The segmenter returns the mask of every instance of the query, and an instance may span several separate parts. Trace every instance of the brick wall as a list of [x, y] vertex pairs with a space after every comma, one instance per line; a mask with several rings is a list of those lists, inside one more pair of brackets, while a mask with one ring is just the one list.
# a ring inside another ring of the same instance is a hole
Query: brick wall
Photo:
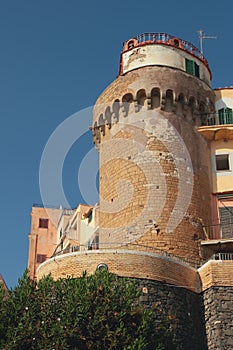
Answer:
[[233, 288], [233, 261], [231, 260], [210, 260], [200, 268], [198, 270], [201, 280], [202, 290], [204, 291], [209, 288], [213, 286], [232, 286]]
[[[165, 67], [144, 67], [117, 78], [103, 93], [97, 101], [94, 116], [94, 122], [99, 123], [98, 119], [101, 114], [104, 119], [106, 107], [112, 108], [113, 100], [123, 101], [123, 95], [131, 92], [133, 99], [128, 112], [120, 110], [118, 123], [113, 120], [110, 131], [102, 122], [99, 148], [100, 156], [100, 242], [116, 242], [123, 243], [135, 241], [139, 244], [157, 247], [183, 259], [187, 259], [194, 265], [200, 263], [201, 259], [199, 246], [200, 240], [204, 238], [202, 223], [209, 226], [211, 218], [210, 207], [211, 179], [210, 148], [208, 142], [197, 132], [195, 124], [200, 116], [199, 108], [201, 103], [206, 104], [207, 97], [213, 106], [214, 96], [212, 91], [204, 82], [183, 72]], [[150, 92], [153, 87], [160, 87], [160, 106], [154, 111], [150, 109]], [[193, 189], [186, 186], [189, 169], [178, 165], [188, 163], [186, 155], [182, 153], [185, 146], [191, 158]], [[137, 96], [141, 88], [145, 93], [144, 106], [138, 104]], [[153, 132], [153, 127], [162, 122], [158, 117], [158, 112], [164, 121], [159, 131]], [[185, 101], [181, 112], [178, 107], [181, 93]], [[165, 143], [169, 140], [173, 140], [173, 145], [169, 148]], [[135, 119], [139, 120], [139, 126], [131, 126]], [[192, 194], [185, 209], [187, 194]], [[171, 222], [175, 223], [170, 231], [166, 229]], [[189, 99], [197, 101], [191, 106]], [[153, 119], [152, 124], [148, 127], [148, 120]], [[178, 215], [182, 219], [175, 224]], [[170, 101], [166, 94], [169, 90]], [[168, 127], [163, 129], [166, 122]], [[175, 136], [174, 129], [179, 136]]]
[[94, 273], [99, 263], [103, 263], [107, 264], [109, 271], [123, 277], [145, 278], [151, 280], [163, 281], [165, 283], [173, 284], [190, 290], [194, 292], [198, 291], [200, 286], [199, 280], [195, 269], [177, 260], [173, 260], [168, 257], [164, 257], [144, 252], [117, 250], [100, 251], [102, 250], [70, 253], [64, 255], [60, 255], [55, 258], [50, 259], [39, 266], [37, 273], [38, 279], [50, 273], [54, 279], [65, 278], [69, 276], [76, 277], [80, 277], [84, 269], [89, 274]]

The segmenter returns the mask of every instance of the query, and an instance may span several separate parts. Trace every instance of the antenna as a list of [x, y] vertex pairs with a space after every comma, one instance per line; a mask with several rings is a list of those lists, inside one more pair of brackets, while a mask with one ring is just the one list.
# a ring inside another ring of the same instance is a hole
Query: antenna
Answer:
[[217, 39], [217, 36], [209, 36], [205, 35], [204, 31], [201, 29], [199, 30], [198, 30], [200, 42], [200, 50], [203, 55], [203, 39]]

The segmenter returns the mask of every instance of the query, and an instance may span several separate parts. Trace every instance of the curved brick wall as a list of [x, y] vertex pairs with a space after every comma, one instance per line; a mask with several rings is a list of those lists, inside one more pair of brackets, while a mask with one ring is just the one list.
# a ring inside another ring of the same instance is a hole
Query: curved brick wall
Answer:
[[37, 276], [38, 280], [50, 273], [55, 280], [59, 278], [65, 278], [69, 276], [76, 277], [80, 277], [85, 269], [88, 274], [94, 273], [99, 263], [106, 263], [110, 272], [118, 275], [124, 277], [144, 278], [144, 279], [160, 281], [165, 283], [177, 285], [188, 289], [194, 292], [199, 291], [200, 283], [195, 269], [177, 260], [174, 260], [168, 257], [164, 257], [144, 252], [119, 250], [108, 250], [104, 251], [99, 250], [95, 251], [69, 253], [52, 258], [41, 264], [37, 270]]
[[[108, 86], [98, 98], [95, 105], [94, 112], [93, 121], [98, 123], [99, 114], [104, 112], [102, 109], [103, 106], [112, 108], [113, 102], [116, 100], [122, 101], [123, 96], [129, 93], [133, 94], [133, 100], [135, 101], [137, 97], [137, 92], [143, 88], [146, 92], [147, 99], [151, 97], [151, 90], [154, 88], [158, 88], [163, 99], [168, 89], [174, 92], [174, 101], [177, 102], [179, 95], [183, 95], [188, 102], [191, 96], [199, 103], [202, 102], [207, 107], [214, 108], [215, 95], [213, 90], [203, 81], [178, 69], [174, 69], [167, 67], [161, 67], [152, 66], [150, 67], [144, 67], [132, 71], [120, 76]], [[160, 107], [163, 107], [163, 100], [161, 100]], [[188, 107], [188, 103], [186, 103], [186, 110]], [[176, 103], [173, 107], [177, 107]], [[195, 118], [199, 118], [197, 114]]]
[[[97, 129], [99, 124], [98, 146], [100, 154], [100, 217], [99, 228], [100, 242], [128, 243], [133, 241], [139, 244], [158, 248], [184, 259], [189, 259], [193, 264], [198, 264], [201, 260], [199, 246], [200, 239], [204, 238], [202, 224], [210, 225], [210, 168], [210, 150], [208, 142], [197, 132], [195, 124], [200, 125], [201, 103], [203, 108], [211, 109], [214, 105], [214, 94], [207, 84], [195, 77], [179, 70], [165, 67], [145, 67], [130, 72], [123, 76], [119, 76], [102, 94], [97, 101], [93, 119]], [[180, 171], [176, 160], [186, 162], [186, 155], [180, 153], [186, 147], [191, 160], [191, 166], [193, 170], [193, 191], [181, 185], [187, 182], [188, 169]], [[153, 125], [148, 125], [148, 120], [154, 117], [154, 124], [158, 123], [158, 117], [170, 126], [165, 130], [164, 135], [153, 134]], [[159, 87], [160, 95], [160, 104], [156, 111], [151, 109], [152, 104], [150, 93], [154, 87]], [[103, 118], [111, 114], [111, 106], [117, 98], [120, 102], [118, 121]], [[163, 141], [169, 139], [174, 139], [174, 129], [185, 146], [177, 141], [172, 150]], [[132, 100], [127, 112], [124, 106], [122, 95], [131, 93]], [[186, 197], [189, 190], [192, 194], [187, 206], [187, 212], [181, 212], [185, 206], [181, 199]], [[140, 126], [132, 126], [133, 121], [141, 113]], [[176, 220], [179, 215], [181, 220], [173, 225], [171, 231], [167, 229], [169, 223]], [[179, 94], [183, 95], [182, 110], [179, 109]], [[108, 114], [104, 109], [109, 105]], [[107, 120], [109, 128], [106, 127]]]
[[232, 275], [233, 267], [233, 261], [231, 260], [209, 260], [208, 262], [203, 265], [198, 269], [198, 273], [200, 277], [201, 281], [201, 288], [203, 292], [211, 287], [216, 287], [229, 286], [233, 287], [233, 273]]

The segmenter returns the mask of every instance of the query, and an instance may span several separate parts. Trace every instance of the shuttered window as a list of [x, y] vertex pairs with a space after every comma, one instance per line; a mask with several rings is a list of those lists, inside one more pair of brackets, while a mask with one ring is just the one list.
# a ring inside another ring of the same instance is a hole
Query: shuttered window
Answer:
[[233, 124], [233, 114], [232, 109], [228, 108], [223, 108], [218, 111], [219, 120], [219, 124], [223, 125], [224, 124]]
[[200, 74], [199, 67], [196, 63], [195, 61], [194, 63], [194, 74], [196, 77], [200, 77]]
[[222, 234], [222, 238], [233, 238], [233, 207], [231, 206], [227, 206], [219, 208], [220, 220]]
[[197, 63], [192, 60], [186, 59], [186, 72], [193, 75], [197, 77], [200, 77], [200, 73], [199, 66]]

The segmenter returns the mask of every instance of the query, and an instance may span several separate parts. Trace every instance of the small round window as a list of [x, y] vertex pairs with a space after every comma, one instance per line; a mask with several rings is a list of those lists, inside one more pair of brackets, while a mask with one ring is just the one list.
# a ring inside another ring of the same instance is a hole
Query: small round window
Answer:
[[108, 270], [108, 266], [104, 263], [100, 263], [99, 265], [98, 263], [97, 270]]

